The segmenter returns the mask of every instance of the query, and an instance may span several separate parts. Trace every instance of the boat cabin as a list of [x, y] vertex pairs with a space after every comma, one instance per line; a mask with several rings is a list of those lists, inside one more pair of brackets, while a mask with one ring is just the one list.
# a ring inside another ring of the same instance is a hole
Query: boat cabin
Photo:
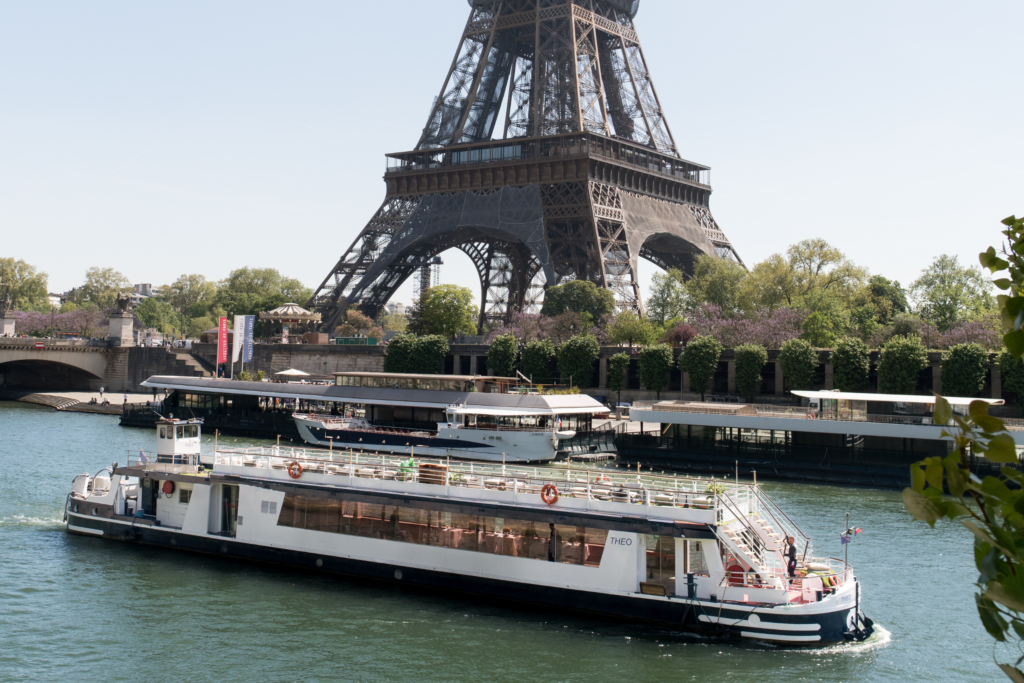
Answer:
[[157, 437], [157, 462], [173, 464], [198, 465], [201, 451], [201, 429], [202, 421], [195, 419], [182, 419], [164, 418], [159, 420], [156, 427]]

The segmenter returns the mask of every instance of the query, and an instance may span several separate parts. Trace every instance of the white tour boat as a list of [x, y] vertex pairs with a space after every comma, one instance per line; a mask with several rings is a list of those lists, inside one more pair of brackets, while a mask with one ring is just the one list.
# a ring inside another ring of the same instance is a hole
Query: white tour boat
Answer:
[[[171, 419], [159, 422], [156, 454], [130, 453], [126, 464], [75, 477], [66, 502], [67, 529], [73, 533], [340, 574], [655, 623], [706, 634], [797, 645], [812, 645], [867, 638], [873, 627], [861, 609], [860, 586], [851, 567], [841, 559], [812, 557], [811, 540], [755, 485], [608, 470], [538, 467], [295, 448], [214, 448], [212, 469], [199, 463], [198, 423]], [[787, 537], [800, 552], [795, 576], [787, 571]]]

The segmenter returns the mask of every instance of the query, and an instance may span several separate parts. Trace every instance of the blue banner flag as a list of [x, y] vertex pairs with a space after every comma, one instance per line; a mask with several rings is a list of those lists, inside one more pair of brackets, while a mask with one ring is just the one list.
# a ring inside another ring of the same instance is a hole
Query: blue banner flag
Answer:
[[254, 326], [256, 315], [245, 316], [243, 352], [242, 357], [243, 363], [251, 363], [253, 359]]

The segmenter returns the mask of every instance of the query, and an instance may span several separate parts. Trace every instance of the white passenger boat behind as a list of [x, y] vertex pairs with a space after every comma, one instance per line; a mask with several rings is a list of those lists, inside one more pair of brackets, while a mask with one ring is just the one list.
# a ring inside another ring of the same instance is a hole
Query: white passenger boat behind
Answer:
[[[157, 454], [131, 453], [127, 464], [76, 477], [66, 501], [68, 532], [360, 577], [651, 622], [713, 635], [803, 645], [867, 638], [873, 627], [860, 608], [860, 586], [850, 565], [837, 558], [813, 558], [811, 540], [755, 485], [649, 475], [623, 471], [538, 467], [290, 448], [215, 449], [212, 470], [200, 466], [192, 422], [165, 420]], [[789, 575], [785, 555], [788, 536], [801, 551], [795, 576]]]

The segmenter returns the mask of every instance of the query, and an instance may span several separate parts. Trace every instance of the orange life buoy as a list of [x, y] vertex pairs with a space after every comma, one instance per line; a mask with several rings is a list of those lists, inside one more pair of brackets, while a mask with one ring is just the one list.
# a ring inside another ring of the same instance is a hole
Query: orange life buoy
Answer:
[[809, 412], [806, 414], [806, 418], [810, 420], [816, 420], [817, 418], [817, 414], [813, 412]]
[[541, 491], [541, 497], [543, 502], [550, 506], [557, 502], [559, 495], [558, 489], [552, 484], [546, 484]]
[[173, 481], [168, 480], [163, 482], [162, 487], [162, 491], [165, 495], [169, 497], [173, 494], [175, 489], [175, 485]]
[[743, 567], [737, 564], [733, 564], [728, 567], [727, 571], [729, 576], [729, 585], [744, 585], [744, 572]]
[[301, 464], [297, 462], [291, 462], [288, 467], [288, 473], [291, 478], [296, 479], [300, 478], [303, 472], [303, 468]]
[[611, 479], [607, 475], [601, 474], [596, 478], [595, 483], [600, 484], [611, 484]]

